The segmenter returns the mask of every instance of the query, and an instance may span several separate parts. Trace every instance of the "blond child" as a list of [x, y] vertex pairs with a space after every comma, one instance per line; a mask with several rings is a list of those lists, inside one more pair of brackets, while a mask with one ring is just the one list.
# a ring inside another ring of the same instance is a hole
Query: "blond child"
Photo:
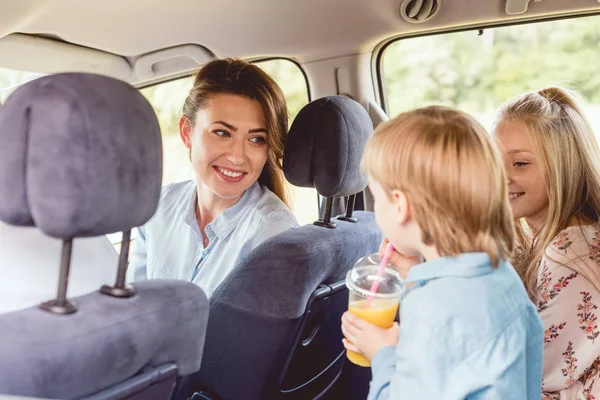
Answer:
[[467, 114], [444, 107], [428, 107], [404, 113], [379, 127], [368, 142], [363, 159], [363, 168], [369, 176], [369, 185], [374, 197], [376, 219], [385, 237], [406, 257], [422, 258], [427, 261], [407, 268], [405, 283], [408, 288], [401, 301], [399, 329], [381, 329], [346, 312], [342, 319], [345, 348], [361, 353], [371, 360], [373, 376], [368, 399], [499, 399], [508, 400], [541, 399], [543, 326], [534, 306], [531, 302], [519, 277], [508, 262], [514, 241], [514, 228], [508, 197], [506, 178], [499, 154], [482, 126]]
[[590, 125], [582, 111], [574, 93], [559, 87], [551, 87], [545, 89], [520, 95], [503, 104], [493, 133], [505, 162], [508, 178], [511, 205], [516, 219], [517, 247], [513, 262], [538, 310], [545, 327], [543, 379], [543, 399], [589, 399], [600, 398], [600, 333], [597, 320], [600, 291], [600, 148]]

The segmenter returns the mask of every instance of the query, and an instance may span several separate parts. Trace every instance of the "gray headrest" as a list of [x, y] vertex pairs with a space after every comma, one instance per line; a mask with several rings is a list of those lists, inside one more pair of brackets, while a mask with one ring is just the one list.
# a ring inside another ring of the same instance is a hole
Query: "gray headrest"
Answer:
[[138, 90], [123, 82], [107, 77], [91, 74], [69, 73], [48, 76], [29, 82], [15, 91], [0, 110], [0, 219], [7, 223], [22, 226], [37, 226], [46, 234], [62, 239], [100, 235], [125, 230], [144, 224], [155, 212], [160, 194], [162, 174], [162, 148], [159, 124], [151, 106]]
[[286, 179], [294, 185], [304, 187], [315, 187], [320, 194], [325, 197], [347, 196], [363, 191], [367, 184], [367, 177], [360, 173], [360, 160], [367, 140], [373, 130], [372, 122], [366, 110], [357, 102], [349, 98], [341, 96], [331, 96], [318, 99], [305, 106], [296, 117], [287, 136], [283, 164]]

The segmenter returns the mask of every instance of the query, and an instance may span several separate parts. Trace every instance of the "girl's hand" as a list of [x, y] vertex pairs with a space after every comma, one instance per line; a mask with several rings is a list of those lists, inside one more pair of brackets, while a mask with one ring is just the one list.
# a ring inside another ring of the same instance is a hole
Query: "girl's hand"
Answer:
[[394, 322], [394, 325], [388, 329], [378, 327], [357, 317], [349, 312], [345, 312], [342, 317], [342, 331], [345, 337], [343, 341], [344, 346], [347, 350], [363, 354], [367, 359], [372, 360], [377, 351], [386, 346], [396, 346], [399, 336], [399, 328], [398, 323]]

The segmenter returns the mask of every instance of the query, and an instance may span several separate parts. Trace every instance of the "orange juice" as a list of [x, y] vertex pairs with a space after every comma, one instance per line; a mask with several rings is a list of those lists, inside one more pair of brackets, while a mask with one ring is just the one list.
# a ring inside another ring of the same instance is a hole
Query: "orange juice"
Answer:
[[[370, 307], [366, 307], [367, 300], [361, 299], [350, 303], [348, 310], [354, 315], [362, 319], [382, 328], [390, 328], [393, 324], [396, 315], [397, 315], [399, 304], [399, 300], [383, 300], [375, 299]], [[370, 367], [370, 361], [362, 355], [351, 351], [347, 351], [347, 356], [350, 361], [360, 366], [366, 367]]]

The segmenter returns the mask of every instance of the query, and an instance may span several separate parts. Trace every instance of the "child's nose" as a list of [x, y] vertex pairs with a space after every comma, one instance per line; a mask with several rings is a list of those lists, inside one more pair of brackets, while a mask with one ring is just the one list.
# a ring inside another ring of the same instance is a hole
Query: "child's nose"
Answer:
[[511, 174], [507, 174], [507, 178], [506, 180], [508, 185], [512, 184], [513, 182], [513, 180]]

